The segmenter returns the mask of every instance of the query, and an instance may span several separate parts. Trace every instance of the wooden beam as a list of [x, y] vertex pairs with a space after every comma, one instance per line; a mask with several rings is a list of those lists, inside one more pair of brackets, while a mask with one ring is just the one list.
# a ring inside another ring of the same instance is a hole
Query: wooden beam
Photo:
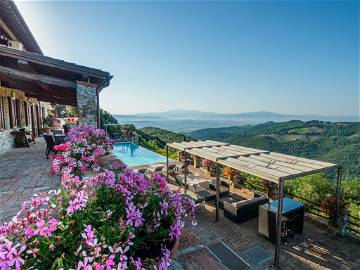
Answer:
[[[44, 84], [40, 83], [36, 84], [32, 82], [26, 82], [18, 80], [15, 80], [6, 76], [0, 74], [0, 80], [2, 81], [4, 86], [11, 88], [18, 89], [24, 92], [29, 97], [33, 97], [37, 98], [42, 101], [47, 101], [61, 104], [65, 103], [66, 104], [70, 103], [71, 104], [76, 105], [77, 96], [75, 90], [65, 89], [59, 89], [56, 91], [48, 86]], [[40, 85], [43, 86], [45, 87], [40, 87]], [[62, 99], [64, 101], [59, 101]]]
[[8, 26], [5, 23], [2, 19], [1, 17], [0, 19], [0, 26], [12, 40], [17, 41], [19, 41], [15, 36]]
[[57, 59], [41, 55], [20, 51], [3, 46], [0, 46], [0, 55], [17, 59], [21, 59], [37, 64], [47, 67], [51, 67], [75, 73], [100, 79], [106, 81], [104, 86], [106, 87], [111, 77], [109, 73], [101, 70], [87, 67], [67, 62]]
[[2, 75], [18, 80], [34, 82], [40, 82], [46, 84], [60, 87], [67, 88], [75, 89], [76, 87], [76, 83], [71, 81], [61, 79], [45, 75], [40, 74], [36, 74], [28, 72], [22, 71], [16, 69], [0, 66], [0, 75]]
[[36, 98], [40, 101], [54, 103], [58, 104], [74, 106], [76, 107], [77, 105], [77, 100], [75, 99], [67, 99], [61, 98], [59, 99], [53, 98], [46, 96], [40, 96], [32, 94], [28, 94], [27, 92], [26, 96], [29, 97]]

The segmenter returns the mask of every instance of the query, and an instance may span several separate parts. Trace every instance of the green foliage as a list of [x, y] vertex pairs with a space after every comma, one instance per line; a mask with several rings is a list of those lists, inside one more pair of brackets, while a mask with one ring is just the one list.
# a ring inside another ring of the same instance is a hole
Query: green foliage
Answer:
[[100, 109], [100, 117], [101, 127], [104, 128], [104, 125], [107, 124], [118, 124], [118, 122], [116, 118], [111, 115], [111, 114], [106, 111], [102, 109]]
[[142, 134], [154, 137], [155, 138], [157, 138], [167, 143], [176, 142], [180, 142], [187, 141], [191, 140], [191, 138], [187, 136], [169, 131], [158, 128], [150, 127], [144, 127], [139, 129]]
[[[160, 154], [166, 155], [166, 150], [165, 148], [167, 143], [188, 141], [192, 139], [187, 136], [158, 128], [150, 127], [145, 127], [137, 130], [137, 134], [139, 135], [139, 144]], [[176, 159], [176, 153], [173, 149], [169, 149], [169, 158]]]
[[335, 183], [330, 182], [324, 173], [317, 174], [299, 178], [288, 182], [285, 187], [288, 192], [297, 196], [304, 198], [317, 204], [320, 204], [323, 200], [331, 195], [335, 194]]
[[50, 110], [54, 113], [55, 117], [59, 118], [70, 117], [78, 117], [79, 115], [76, 107], [65, 105], [56, 104], [52, 104]]
[[46, 118], [43, 118], [43, 123], [44, 127], [51, 127], [52, 125], [52, 115], [50, 114], [48, 114]]

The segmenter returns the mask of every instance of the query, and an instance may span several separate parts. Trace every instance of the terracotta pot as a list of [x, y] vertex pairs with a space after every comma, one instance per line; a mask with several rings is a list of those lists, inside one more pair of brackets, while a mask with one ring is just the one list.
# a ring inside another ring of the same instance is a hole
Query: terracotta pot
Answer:
[[174, 244], [170, 252], [170, 258], [173, 259], [175, 257], [177, 250], [179, 246], [179, 239], [177, 239]]

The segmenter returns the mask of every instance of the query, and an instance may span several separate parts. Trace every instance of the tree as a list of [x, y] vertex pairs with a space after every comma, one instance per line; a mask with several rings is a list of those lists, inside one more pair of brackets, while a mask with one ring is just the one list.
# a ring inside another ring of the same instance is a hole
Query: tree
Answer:
[[106, 111], [102, 109], [100, 109], [100, 117], [101, 127], [104, 128], [104, 125], [107, 124], [118, 124], [118, 122], [116, 118]]

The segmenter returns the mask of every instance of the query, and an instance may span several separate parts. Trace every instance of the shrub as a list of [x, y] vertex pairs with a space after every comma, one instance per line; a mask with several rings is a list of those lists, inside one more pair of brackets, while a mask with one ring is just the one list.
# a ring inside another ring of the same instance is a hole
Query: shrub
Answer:
[[203, 159], [201, 163], [203, 167], [208, 169], [208, 171], [212, 163], [211, 161], [207, 159]]

